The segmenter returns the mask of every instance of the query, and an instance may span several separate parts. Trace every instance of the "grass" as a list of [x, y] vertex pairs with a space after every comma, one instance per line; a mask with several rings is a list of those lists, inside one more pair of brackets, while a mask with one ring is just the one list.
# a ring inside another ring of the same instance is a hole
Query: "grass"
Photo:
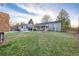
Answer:
[[0, 45], [0, 55], [5, 56], [57, 56], [55, 55], [60, 56], [60, 55], [63, 56], [64, 55], [69, 56], [74, 55], [72, 56], [79, 55], [79, 40], [73, 36], [73, 35], [68, 33], [54, 32], [16, 32], [14, 33], [7, 33], [5, 34], [6, 38], [6, 42], [2, 45]]

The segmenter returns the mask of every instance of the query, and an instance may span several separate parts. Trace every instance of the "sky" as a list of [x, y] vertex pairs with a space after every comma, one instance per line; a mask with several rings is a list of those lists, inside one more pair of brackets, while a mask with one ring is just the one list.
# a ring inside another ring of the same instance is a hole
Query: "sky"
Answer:
[[61, 9], [62, 9], [66, 10], [69, 14], [70, 17], [69, 18], [71, 21], [71, 26], [73, 27], [77, 27], [78, 26], [79, 12], [79, 4], [77, 3], [2, 3], [4, 4], [0, 4], [0, 12], [5, 12], [9, 14], [10, 15], [10, 19], [13, 25], [14, 24], [23, 22], [28, 23], [28, 21], [32, 18], [35, 24], [36, 23], [40, 23], [42, 18], [43, 18], [44, 15], [49, 15], [51, 18], [50, 22], [51, 21], [56, 21], [56, 17], [57, 17]]

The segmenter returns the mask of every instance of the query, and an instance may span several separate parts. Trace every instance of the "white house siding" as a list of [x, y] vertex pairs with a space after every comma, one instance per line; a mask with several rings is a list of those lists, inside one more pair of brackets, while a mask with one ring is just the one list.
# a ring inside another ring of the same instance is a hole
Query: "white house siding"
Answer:
[[54, 25], [55, 31], [61, 31], [61, 23], [55, 23]]
[[20, 31], [28, 31], [27, 25], [22, 25], [20, 26], [19, 27]]
[[49, 23], [49, 30], [52, 31], [56, 31], [54, 32], [61, 31], [61, 23], [59, 22], [57, 23]]
[[49, 24], [49, 26], [48, 26], [50, 31], [53, 31], [53, 24]]

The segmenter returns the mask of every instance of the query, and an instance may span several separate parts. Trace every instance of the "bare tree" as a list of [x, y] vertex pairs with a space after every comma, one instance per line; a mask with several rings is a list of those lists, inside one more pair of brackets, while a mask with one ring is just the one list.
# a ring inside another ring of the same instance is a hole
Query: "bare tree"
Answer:
[[56, 20], [61, 21], [62, 27], [62, 31], [65, 31], [69, 28], [70, 24], [69, 14], [67, 12], [67, 10], [66, 12], [63, 8], [59, 13], [59, 15], [58, 15]]
[[57, 20], [67, 20], [69, 18], [69, 14], [67, 12], [67, 10], [66, 12], [63, 8], [59, 13], [57, 17]]
[[78, 29], [79, 27], [79, 17], [78, 19]]
[[43, 24], [44, 22], [48, 22], [50, 18], [50, 16], [48, 15], [44, 15], [42, 19]]

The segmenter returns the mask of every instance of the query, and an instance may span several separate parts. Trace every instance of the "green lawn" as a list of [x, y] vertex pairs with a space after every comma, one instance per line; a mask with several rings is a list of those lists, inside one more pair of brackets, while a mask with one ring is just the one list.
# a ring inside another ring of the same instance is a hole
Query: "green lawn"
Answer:
[[17, 32], [13, 33], [6, 33], [6, 42], [2, 45], [0, 45], [0, 55], [5, 55], [3, 56], [8, 55], [8, 56], [11, 55], [9, 56], [14, 55], [20, 56], [18, 55], [22, 56], [23, 55], [26, 56], [30, 56], [28, 55], [32, 56], [34, 55], [37, 56], [45, 56], [43, 55], [47, 56], [52, 55], [50, 56], [58, 55], [56, 56], [62, 55], [60, 56], [64, 55], [68, 55], [66, 56], [73, 55], [79, 55], [79, 39], [75, 38], [72, 34], [57, 32]]

